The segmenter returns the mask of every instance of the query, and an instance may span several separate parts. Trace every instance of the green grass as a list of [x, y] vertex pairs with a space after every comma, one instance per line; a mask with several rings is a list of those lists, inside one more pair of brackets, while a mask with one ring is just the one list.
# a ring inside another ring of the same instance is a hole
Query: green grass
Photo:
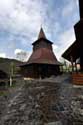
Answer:
[[11, 87], [10, 85], [9, 88], [15, 88], [16, 86], [17, 85], [13, 83]]
[[0, 96], [7, 96], [8, 92], [4, 90], [5, 91], [0, 91]]

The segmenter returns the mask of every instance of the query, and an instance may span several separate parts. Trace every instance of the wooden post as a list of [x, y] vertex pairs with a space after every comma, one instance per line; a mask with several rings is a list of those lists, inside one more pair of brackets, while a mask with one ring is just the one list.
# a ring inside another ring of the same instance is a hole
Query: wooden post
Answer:
[[72, 72], [74, 72], [74, 68], [73, 61], [73, 57], [71, 55], [70, 59], [71, 58], [72, 70]]
[[81, 20], [83, 17], [83, 0], [79, 0], [79, 4], [80, 16]]
[[12, 85], [12, 77], [10, 75], [10, 88]]
[[77, 64], [75, 60], [75, 65], [76, 71], [77, 73]]

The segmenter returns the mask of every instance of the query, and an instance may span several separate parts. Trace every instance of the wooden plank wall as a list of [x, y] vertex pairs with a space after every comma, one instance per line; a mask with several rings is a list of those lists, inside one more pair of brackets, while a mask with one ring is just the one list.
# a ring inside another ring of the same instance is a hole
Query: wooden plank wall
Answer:
[[73, 73], [72, 76], [73, 84], [78, 85], [83, 85], [83, 73]]

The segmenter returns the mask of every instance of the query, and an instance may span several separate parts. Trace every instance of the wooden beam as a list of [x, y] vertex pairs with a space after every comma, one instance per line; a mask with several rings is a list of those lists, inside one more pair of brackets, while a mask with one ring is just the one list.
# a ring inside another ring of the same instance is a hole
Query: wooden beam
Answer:
[[71, 57], [71, 62], [72, 68], [72, 72], [74, 72], [74, 68], [73, 61], [73, 57], [71, 55], [70, 59]]
[[76, 72], [78, 72], [77, 68], [77, 64], [75, 60], [75, 64]]
[[83, 16], [83, 0], [79, 0], [79, 5], [80, 17], [82, 20]]

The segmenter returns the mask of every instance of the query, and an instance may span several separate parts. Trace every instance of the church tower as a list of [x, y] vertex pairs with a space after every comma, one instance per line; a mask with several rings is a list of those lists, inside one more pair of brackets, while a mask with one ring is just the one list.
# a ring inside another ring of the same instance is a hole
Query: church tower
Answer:
[[26, 63], [27, 64], [25, 64], [21, 66], [22, 72], [25, 70], [26, 71], [22, 74], [26, 77], [36, 78], [40, 78], [40, 77], [42, 78], [49, 77], [53, 75], [57, 75], [61, 73], [60, 72], [59, 66], [61, 65], [58, 61], [53, 51], [52, 46], [53, 43], [47, 39], [45, 34], [43, 30], [43, 28], [41, 28], [39, 33], [38, 38], [35, 42], [32, 43], [33, 47], [33, 51], [30, 57]]
[[43, 30], [43, 28], [41, 28], [39, 33], [38, 38], [32, 45], [33, 45], [33, 51], [34, 51], [40, 48], [46, 48], [52, 50], [52, 45], [53, 43], [51, 41], [47, 40], [47, 39]]

